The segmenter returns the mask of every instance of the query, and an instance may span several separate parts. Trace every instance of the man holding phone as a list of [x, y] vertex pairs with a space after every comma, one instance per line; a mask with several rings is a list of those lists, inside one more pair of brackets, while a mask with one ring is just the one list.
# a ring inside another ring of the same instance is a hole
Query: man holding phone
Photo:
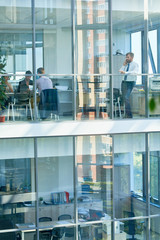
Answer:
[[125, 105], [126, 116], [124, 117], [128, 118], [132, 118], [132, 115], [130, 103], [130, 95], [136, 82], [137, 77], [136, 74], [138, 73], [139, 69], [139, 67], [137, 63], [133, 61], [134, 55], [135, 54], [131, 52], [127, 52], [129, 53], [126, 53], [126, 58], [124, 62], [122, 67], [120, 68], [119, 72], [124, 75], [124, 77], [122, 81], [121, 89], [122, 93], [122, 100]]

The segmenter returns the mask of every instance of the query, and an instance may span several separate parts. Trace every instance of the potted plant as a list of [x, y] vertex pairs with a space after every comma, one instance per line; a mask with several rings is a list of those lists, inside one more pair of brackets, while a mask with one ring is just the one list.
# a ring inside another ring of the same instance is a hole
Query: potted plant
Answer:
[[[5, 116], [3, 116], [3, 115], [5, 109], [5, 105], [7, 98], [6, 93], [5, 95], [6, 88], [5, 81], [1, 75], [0, 80], [0, 122], [4, 122], [5, 120]], [[5, 73], [5, 69], [3, 68], [5, 68], [7, 59], [6, 58], [3, 54], [2, 56], [2, 51], [0, 48], [0, 74], [4, 74]]]
[[0, 79], [0, 122], [4, 122], [5, 120], [5, 116], [3, 114], [5, 109], [5, 105], [7, 98], [6, 94], [5, 93], [6, 86], [4, 81], [1, 77]]

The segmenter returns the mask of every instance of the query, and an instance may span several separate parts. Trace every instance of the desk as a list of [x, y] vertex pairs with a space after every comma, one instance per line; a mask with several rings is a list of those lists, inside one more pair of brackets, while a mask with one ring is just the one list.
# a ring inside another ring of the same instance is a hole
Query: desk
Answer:
[[[75, 226], [73, 218], [72, 220], [56, 221], [40, 222], [39, 223], [39, 231], [45, 231], [43, 230], [47, 231], [48, 229], [48, 231], [53, 229], [54, 228], [67, 227], [69, 224], [69, 228], [71, 226]], [[16, 226], [21, 233], [22, 240], [25, 240], [25, 233], [30, 233], [34, 234], [35, 230], [36, 232], [36, 227], [34, 223], [29, 223], [25, 224], [25, 223], [23, 224], [16, 224]]]
[[[49, 231], [53, 229], [53, 228], [68, 227], [75, 227], [75, 224], [73, 219], [69, 220], [59, 221], [57, 221], [39, 222], [39, 231]], [[94, 239], [96, 233], [94, 232], [97, 231], [97, 230], [102, 232], [102, 234], [103, 240], [111, 240], [111, 228], [109, 232], [106, 232], [103, 227], [103, 225], [106, 223], [102, 223], [102, 227], [99, 226], [97, 222], [97, 224], [87, 224], [83, 223], [79, 226], [82, 228], [90, 228], [89, 233], [89, 239]], [[16, 226], [21, 233], [22, 240], [28, 239], [26, 237], [25, 239], [25, 234], [31, 234], [32, 232], [32, 236], [34, 233], [35, 235], [36, 227], [34, 223], [30, 223], [26, 224], [16, 224]], [[115, 239], [118, 240], [126, 240], [126, 233], [122, 231], [118, 231], [120, 232], [115, 232]], [[78, 238], [81, 239], [81, 236]], [[79, 233], [80, 235], [80, 232]]]

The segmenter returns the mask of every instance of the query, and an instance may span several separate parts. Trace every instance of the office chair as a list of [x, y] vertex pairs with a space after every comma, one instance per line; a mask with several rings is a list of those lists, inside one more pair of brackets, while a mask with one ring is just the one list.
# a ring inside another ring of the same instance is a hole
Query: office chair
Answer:
[[[68, 227], [64, 228], [64, 236], [68, 238], [73, 238], [74, 236], [74, 228], [72, 227]], [[67, 220], [72, 219], [71, 215], [67, 214], [62, 214], [64, 215], [61, 215], [58, 217], [58, 221], [63, 220]], [[78, 226], [78, 230], [79, 234], [78, 232], [79, 238], [79, 240], [81, 240], [81, 237], [80, 226]]]
[[[113, 98], [114, 112], [114, 116], [116, 117], [120, 117], [120, 118], [122, 117], [121, 110], [121, 98], [120, 89], [116, 88], [113, 88]], [[109, 103], [110, 101], [110, 93], [111, 89], [109, 88], [105, 90], [107, 96], [106, 97], [105, 101]]]
[[[127, 220], [129, 221], [124, 221], [124, 230], [127, 234], [132, 236], [131, 238], [127, 238], [127, 240], [136, 240], [138, 239], [133, 236], [136, 234], [136, 220]], [[131, 217], [135, 217], [135, 214], [133, 212], [125, 211], [124, 212], [124, 216], [127, 218]]]
[[[40, 231], [39, 234], [39, 239], [42, 240], [51, 240], [52, 235], [52, 231], [46, 230], [48, 231], [43, 230], [45, 231]], [[50, 217], [40, 217], [39, 220], [39, 222], [45, 222], [52, 221], [52, 218]], [[36, 237], [36, 233], [34, 236], [34, 240], [38, 239]]]
[[[0, 219], [0, 230], [13, 229], [13, 224], [11, 220], [10, 219], [6, 219], [2, 218], [4, 219]], [[7, 240], [14, 240], [19, 238], [16, 238], [16, 234], [13, 232], [10, 232], [6, 233], [0, 233], [0, 239]]]
[[[64, 231], [65, 237], [69, 238], [72, 237], [73, 239], [74, 235], [74, 228], [72, 227], [68, 227], [70, 228], [64, 228]], [[60, 215], [58, 218], [58, 221], [65, 220], [67, 220], [72, 219], [71, 215], [67, 214], [62, 214], [64, 215]]]
[[8, 108], [8, 119], [9, 121], [10, 110], [11, 108], [12, 112], [13, 121], [15, 121], [15, 109], [16, 109], [18, 113], [21, 110], [25, 110], [26, 114], [26, 118], [29, 110], [30, 114], [31, 120], [33, 120], [32, 107], [31, 108], [30, 94], [28, 93], [15, 93], [14, 96], [14, 101], [9, 103]]
[[52, 229], [52, 233], [51, 240], [59, 240], [63, 238], [64, 236], [65, 231], [65, 227], [61, 227], [57, 228], [54, 228]]
[[52, 118], [53, 114], [57, 120], [59, 119], [58, 103], [58, 96], [57, 89], [45, 89], [44, 91], [43, 89], [40, 95], [39, 109], [40, 117], [42, 120], [47, 118], [50, 117]]
[[40, 217], [39, 220], [39, 222], [43, 222], [52, 221], [52, 218], [50, 217]]

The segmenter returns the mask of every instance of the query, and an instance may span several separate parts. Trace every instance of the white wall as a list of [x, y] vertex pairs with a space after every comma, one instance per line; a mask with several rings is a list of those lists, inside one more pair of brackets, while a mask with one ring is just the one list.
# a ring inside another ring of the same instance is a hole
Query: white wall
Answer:
[[47, 74], [52, 73], [56, 73], [57, 66], [57, 62], [56, 58], [57, 54], [57, 46], [56, 35], [56, 31], [54, 30], [44, 30], [43, 33], [43, 45], [44, 57], [43, 55], [44, 61], [44, 65], [45, 71]]
[[50, 158], [39, 158], [38, 161], [38, 170], [39, 190], [39, 196], [45, 197], [44, 198], [44, 200], [49, 201], [51, 200], [51, 193], [54, 192], [61, 192], [66, 191], [70, 193], [70, 196], [73, 196], [73, 159], [74, 158], [65, 156], [67, 157], [63, 158], [56, 158], [58, 157]]
[[121, 30], [121, 25], [119, 25], [119, 29], [114, 29], [114, 26], [113, 29], [113, 44], [114, 42], [113, 49], [113, 54], [116, 54], [116, 50], [120, 49], [120, 51], [121, 49], [124, 55], [128, 52], [130, 51], [130, 34], [126, 32], [123, 30]]
[[29, 138], [27, 139], [7, 139], [0, 140], [0, 159], [12, 159], [29, 158], [33, 158], [34, 156], [34, 144], [33, 139]]
[[44, 30], [43, 35], [44, 33], [44, 64], [45, 72], [48, 74], [54, 73], [55, 74], [71, 74], [72, 72], [72, 64], [71, 37], [71, 28], [66, 29], [60, 28], [56, 28], [58, 29], [48, 30]]
[[66, 29], [60, 28], [61, 29], [57, 29], [57, 60], [57, 73], [60, 74], [71, 74], [72, 72], [72, 49], [71, 32], [71, 28]]

